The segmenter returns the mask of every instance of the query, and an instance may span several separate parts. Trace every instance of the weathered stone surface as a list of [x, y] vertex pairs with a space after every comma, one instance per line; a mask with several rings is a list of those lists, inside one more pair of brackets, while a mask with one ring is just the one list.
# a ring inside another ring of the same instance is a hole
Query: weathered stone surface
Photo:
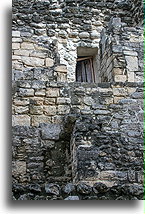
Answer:
[[24, 42], [22, 43], [21, 44], [21, 49], [26, 49], [24, 50], [31, 49], [32, 49], [33, 51], [34, 47], [33, 43]]
[[31, 125], [33, 126], [37, 126], [38, 127], [40, 123], [47, 123], [45, 124], [50, 123], [51, 123], [51, 117], [43, 115], [35, 115], [34, 117], [34, 114], [31, 118]]
[[59, 185], [53, 184], [45, 184], [45, 190], [47, 194], [58, 195], [60, 194], [60, 189]]
[[12, 31], [12, 37], [20, 37], [20, 31]]
[[20, 49], [20, 43], [12, 43], [12, 49]]
[[51, 116], [56, 115], [56, 106], [44, 106], [44, 114], [49, 116], [53, 115]]
[[[143, 28], [143, 8], [140, 0], [124, 1], [103, 1], [99, 0], [93, 1], [77, 1], [77, 7], [73, 0], [55, 1], [19, 1], [13, 1], [12, 41], [13, 45], [12, 56], [13, 79], [12, 98], [13, 127], [12, 132], [13, 181], [13, 200], [141, 200], [143, 196], [143, 83]], [[76, 82], [76, 71], [77, 57], [93, 56], [94, 75], [96, 75], [95, 83], [81, 82]]]
[[59, 89], [57, 88], [48, 88], [46, 91], [46, 96], [49, 97], [58, 97], [59, 95]]
[[85, 184], [82, 183], [80, 184], [78, 184], [77, 187], [77, 191], [81, 194], [85, 195], [89, 195], [90, 194], [92, 190], [91, 187], [84, 183]]
[[138, 58], [133, 56], [125, 56], [125, 58], [127, 62], [127, 69], [130, 71], [138, 71]]
[[30, 126], [30, 117], [27, 115], [13, 115], [12, 118], [12, 125], [15, 126], [19, 125], [20, 126]]
[[57, 140], [59, 139], [59, 135], [60, 135], [62, 128], [61, 130], [61, 125], [57, 124], [42, 124], [41, 126], [40, 124], [41, 130], [42, 139], [49, 140]]
[[[71, 192], [75, 191], [75, 185], [71, 183], [69, 183], [64, 187], [63, 191], [68, 194], [73, 193]], [[71, 199], [70, 198], [70, 200], [71, 200]]]
[[46, 58], [45, 61], [45, 65], [48, 67], [50, 67], [54, 65], [54, 60], [50, 58]]
[[89, 38], [90, 34], [86, 32], [83, 32], [79, 34], [79, 37], [82, 38]]
[[22, 56], [22, 62], [25, 64], [29, 66], [35, 67], [39, 67], [40, 65], [40, 67], [44, 65], [44, 59], [42, 59], [34, 57], [26, 57]]
[[78, 196], [70, 196], [64, 199], [65, 200], [80, 200]]

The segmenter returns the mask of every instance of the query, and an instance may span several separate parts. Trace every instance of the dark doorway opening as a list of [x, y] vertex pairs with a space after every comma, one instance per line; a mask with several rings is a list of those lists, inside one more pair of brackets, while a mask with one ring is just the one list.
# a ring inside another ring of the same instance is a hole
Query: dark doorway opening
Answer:
[[95, 81], [94, 65], [93, 64], [93, 56], [85, 56], [81, 57], [82, 56], [78, 57], [77, 61], [76, 70], [76, 81], [79, 82], [83, 82], [94, 83]]

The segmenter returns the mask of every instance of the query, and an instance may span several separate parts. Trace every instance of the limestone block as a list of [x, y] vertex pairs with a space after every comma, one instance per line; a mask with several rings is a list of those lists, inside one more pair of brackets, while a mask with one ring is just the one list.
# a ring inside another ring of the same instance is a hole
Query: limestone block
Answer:
[[67, 80], [67, 75], [64, 73], [62, 73], [58, 72], [57, 75], [57, 82], [66, 82]]
[[14, 99], [13, 103], [15, 104], [13, 105], [20, 106], [24, 106], [29, 105], [29, 99], [17, 98], [15, 99]]
[[32, 116], [31, 123], [32, 126], [39, 126], [40, 123], [51, 123], [51, 117], [43, 115], [34, 115], [36, 116]]
[[94, 114], [101, 115], [106, 115], [110, 114], [110, 111], [106, 110], [96, 110], [95, 109]]
[[15, 71], [15, 69], [18, 70], [22, 70], [23, 66], [23, 64], [17, 60], [13, 60], [12, 63], [12, 67]]
[[58, 97], [59, 95], [59, 89], [57, 88], [48, 88], [46, 91], [46, 97]]
[[58, 140], [59, 138], [59, 134], [60, 136], [61, 130], [62, 130], [61, 125], [57, 124], [42, 124], [40, 125], [41, 129], [41, 133], [42, 139], [47, 140]]
[[71, 102], [70, 98], [63, 98], [59, 97], [58, 99], [57, 97], [57, 104], [69, 104]]
[[30, 117], [27, 115], [13, 115], [12, 118], [12, 126], [18, 126], [16, 125], [23, 126], [30, 126]]
[[128, 82], [135, 82], [135, 76], [134, 72], [127, 71]]
[[44, 98], [38, 97], [40, 98], [35, 97], [30, 99], [30, 104], [31, 104], [39, 106], [43, 105]]
[[22, 44], [21, 42], [21, 49], [29, 49], [34, 50], [34, 44], [32, 43], [27, 42], [23, 42]]
[[16, 55], [12, 55], [12, 60], [19, 60], [17, 61], [21, 60], [21, 57]]
[[117, 97], [114, 97], [114, 103], [119, 103], [117, 102], [121, 100], [125, 98], [120, 96], [120, 97], [115, 96]]
[[127, 92], [125, 88], [113, 88], [113, 95], [116, 96], [126, 96], [127, 94]]
[[46, 105], [55, 105], [56, 101], [56, 99], [54, 98], [45, 98], [44, 103]]
[[29, 111], [29, 107], [27, 106], [15, 106], [15, 113], [22, 114], [27, 114]]
[[30, 114], [36, 115], [40, 115], [43, 114], [43, 106], [39, 106], [31, 105], [30, 108]]
[[59, 115], [64, 114], [68, 114], [70, 111], [70, 107], [66, 105], [59, 105], [58, 108], [58, 113]]
[[91, 37], [92, 39], [99, 38], [100, 38], [100, 33], [99, 33], [96, 31], [92, 31], [91, 33]]
[[45, 96], [45, 90], [43, 89], [38, 89], [37, 91], [36, 89], [35, 95], [38, 96], [42, 97]]
[[39, 67], [44, 66], [44, 59], [42, 59], [34, 57], [23, 57], [22, 55], [22, 62], [26, 65], [34, 67]]
[[28, 89], [20, 88], [18, 93], [20, 97], [21, 96], [34, 96], [34, 89]]
[[12, 37], [20, 37], [20, 31], [12, 31]]
[[50, 67], [52, 67], [54, 64], [54, 60], [50, 58], [46, 58], [45, 61], [45, 66]]
[[95, 102], [95, 100], [90, 97], [84, 97], [84, 104], [88, 105], [89, 106], [93, 105]]
[[56, 106], [44, 106], [44, 114], [50, 116], [52, 115], [56, 115]]
[[115, 82], [125, 82], [127, 79], [126, 75], [115, 75]]
[[138, 71], [139, 67], [138, 69], [138, 58], [134, 56], [125, 56], [125, 57], [127, 64], [127, 69], [130, 71]]
[[19, 49], [21, 50], [16, 50], [14, 51], [14, 55], [23, 56], [29, 56], [30, 52], [29, 50], [23, 50]]
[[12, 43], [21, 43], [22, 41], [22, 39], [20, 38], [12, 38]]
[[45, 58], [47, 57], [47, 52], [41, 51], [31, 51], [30, 54], [30, 56], [34, 57]]
[[124, 69], [118, 68], [114, 68], [113, 71], [114, 75], [123, 75], [124, 71]]
[[32, 82], [32, 88], [37, 89], [45, 88], [46, 86], [45, 87], [46, 82], [39, 80], [35, 80], [33, 81]]
[[12, 43], [12, 49], [20, 49], [20, 43]]
[[53, 69], [57, 72], [67, 73], [67, 66], [63, 65], [61, 65], [54, 68], [56, 69]]
[[127, 51], [123, 51], [124, 54], [130, 56], [138, 56], [138, 53], [135, 51], [129, 51], [125, 50]]
[[24, 176], [26, 173], [26, 162], [24, 161], [14, 161], [12, 164], [13, 168], [12, 166], [12, 175], [15, 177], [20, 176]]
[[87, 32], [81, 32], [80, 34], [79, 32], [79, 37], [82, 38], [89, 38], [90, 36], [91, 35]]

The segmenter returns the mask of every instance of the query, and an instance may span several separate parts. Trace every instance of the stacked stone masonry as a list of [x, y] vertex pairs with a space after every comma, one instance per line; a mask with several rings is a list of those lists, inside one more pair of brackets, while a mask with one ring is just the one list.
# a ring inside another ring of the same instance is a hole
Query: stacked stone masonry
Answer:
[[[12, 128], [13, 137], [12, 142], [12, 171], [13, 183], [12, 188], [13, 200], [135, 200], [143, 198], [143, 24], [143, 5], [141, 0], [132, 1], [116, 0], [77, 1], [67, 0], [35, 0], [28, 1], [13, 0], [12, 31]], [[95, 71], [97, 78], [96, 83], [76, 82], [75, 72], [77, 55], [80, 47], [85, 51], [92, 51], [96, 61]]]

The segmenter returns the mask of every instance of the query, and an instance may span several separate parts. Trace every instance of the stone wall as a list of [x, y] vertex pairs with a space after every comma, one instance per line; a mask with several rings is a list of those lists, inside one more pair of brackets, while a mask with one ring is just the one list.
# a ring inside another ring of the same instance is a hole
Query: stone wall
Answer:
[[[30, 1], [13, 0], [12, 50], [12, 123], [13, 129], [12, 158], [13, 200], [102, 200], [113, 199], [117, 200], [132, 199], [142, 199], [143, 195], [143, 43], [142, 12], [141, 1], [119, 1], [114, 0], [100, 1], [74, 1], [70, 0]], [[96, 63], [95, 71], [97, 76], [97, 83], [75, 83], [76, 58], [79, 48], [95, 55]]]

